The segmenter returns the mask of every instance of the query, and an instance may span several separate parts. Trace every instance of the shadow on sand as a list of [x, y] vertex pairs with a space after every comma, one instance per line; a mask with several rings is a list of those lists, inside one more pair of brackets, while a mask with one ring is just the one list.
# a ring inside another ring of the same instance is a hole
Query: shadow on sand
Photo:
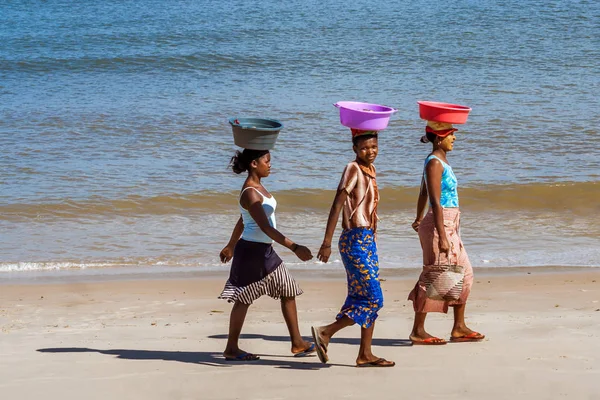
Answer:
[[94, 352], [102, 354], [116, 356], [117, 358], [129, 360], [157, 360], [172, 361], [210, 366], [215, 367], [229, 367], [242, 364], [249, 364], [266, 366], [270, 366], [278, 368], [304, 370], [316, 370], [329, 367], [333, 364], [321, 364], [318, 360], [313, 357], [307, 358], [306, 361], [280, 360], [278, 356], [266, 355], [261, 356], [273, 357], [277, 359], [262, 359], [254, 361], [229, 361], [225, 360], [221, 353], [211, 352], [160, 351], [148, 350], [120, 349], [110, 349], [106, 350], [86, 348], [63, 347], [65, 348], [46, 348], [36, 350], [43, 353], [71, 353]]
[[[375, 346], [397, 347], [412, 346], [412, 342], [408, 339], [384, 339], [374, 338], [371, 343]], [[285, 342], [289, 342], [290, 340], [289, 336], [277, 336], [258, 334], [241, 334], [240, 339], [260, 339], [270, 341]], [[360, 338], [349, 338], [333, 337], [330, 343], [338, 344], [360, 345]], [[207, 337], [213, 339], [227, 339], [228, 335], [226, 334], [215, 334]], [[306, 337], [305, 340], [312, 342], [312, 337]]]

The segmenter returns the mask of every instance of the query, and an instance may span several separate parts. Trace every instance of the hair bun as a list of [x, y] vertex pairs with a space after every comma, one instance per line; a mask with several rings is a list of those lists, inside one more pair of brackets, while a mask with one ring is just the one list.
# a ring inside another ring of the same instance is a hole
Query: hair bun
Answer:
[[423, 135], [420, 139], [420, 142], [423, 143], [429, 143], [430, 141], [427, 137], [427, 135]]
[[239, 174], [246, 171], [248, 167], [247, 168], [247, 164], [244, 159], [243, 153], [239, 151], [236, 151], [235, 155], [231, 158], [229, 165], [230, 168], [232, 169], [234, 173]]
[[243, 152], [237, 151], [230, 161], [229, 167], [231, 167], [234, 173], [239, 174], [249, 170], [251, 162], [263, 156], [264, 155], [269, 154], [269, 150], [260, 150], [244, 149]]

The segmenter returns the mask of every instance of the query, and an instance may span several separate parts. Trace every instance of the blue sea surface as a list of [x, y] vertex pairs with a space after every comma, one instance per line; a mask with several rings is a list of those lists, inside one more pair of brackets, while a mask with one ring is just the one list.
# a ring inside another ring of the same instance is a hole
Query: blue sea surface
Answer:
[[[272, 117], [285, 123], [273, 156], [273, 174], [266, 183], [270, 190], [334, 190], [344, 165], [353, 158], [349, 130], [341, 126], [334, 103], [343, 99], [385, 104], [399, 109], [380, 138], [380, 154], [377, 160], [379, 187], [417, 187], [428, 146], [418, 143], [425, 127], [418, 114], [417, 100], [437, 100], [472, 106], [468, 123], [460, 127], [454, 152], [449, 156], [462, 188], [542, 183], [549, 185], [600, 181], [599, 111], [600, 71], [600, 3], [596, 1], [503, 1], [407, 2], [285, 1], [189, 1], [123, 0], [78, 1], [4, 0], [0, 8], [0, 205], [39, 209], [40, 218], [0, 217], [0, 264], [7, 270], [20, 270], [19, 265], [51, 265], [125, 263], [127, 254], [141, 264], [155, 264], [176, 254], [184, 264], [210, 264], [215, 250], [229, 238], [231, 221], [227, 218], [209, 234], [215, 241], [206, 240], [207, 223], [200, 217], [192, 223], [176, 220], [192, 210], [177, 208], [169, 222], [158, 215], [102, 215], [102, 221], [85, 213], [43, 219], [48, 205], [113, 204], [131, 196], [176, 198], [195, 194], [236, 192], [242, 181], [226, 167], [236, 148], [227, 119], [233, 116]], [[597, 264], [598, 237], [589, 236], [588, 227], [600, 221], [591, 213], [579, 231], [582, 257], [568, 257], [554, 244], [548, 246], [548, 256], [533, 256], [527, 251], [497, 265], [560, 264]], [[565, 220], [544, 214], [545, 231], [560, 243]], [[502, 240], [529, 240], [533, 232], [515, 222]], [[304, 234], [318, 243], [326, 215], [318, 215]], [[520, 222], [522, 214], [495, 214], [492, 197], [489, 220]], [[186, 241], [176, 233], [187, 229], [200, 232]], [[526, 209], [536, 221], [546, 210]], [[402, 251], [390, 247], [391, 254], [401, 262]], [[491, 234], [492, 228], [483, 226], [480, 235]], [[479, 260], [502, 259], [495, 253]], [[303, 227], [288, 227], [289, 236]], [[399, 221], [415, 212], [411, 206]]]

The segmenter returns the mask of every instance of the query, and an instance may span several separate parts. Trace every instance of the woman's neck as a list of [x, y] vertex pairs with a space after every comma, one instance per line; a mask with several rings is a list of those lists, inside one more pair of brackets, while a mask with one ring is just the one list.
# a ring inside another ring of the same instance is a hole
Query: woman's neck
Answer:
[[447, 155], [446, 151], [441, 148], [437, 147], [439, 148], [434, 148], [433, 152], [432, 150], [432, 154], [433, 154], [444, 159], [445, 160], [447, 160]]
[[368, 163], [362, 160], [358, 157], [357, 156], [355, 161], [358, 163], [358, 164], [366, 167], [370, 169], [373, 164], [374, 163]]
[[255, 186], [257, 186], [261, 185], [261, 178], [257, 174], [250, 172], [249, 171], [246, 181], [247, 184], [251, 184]]

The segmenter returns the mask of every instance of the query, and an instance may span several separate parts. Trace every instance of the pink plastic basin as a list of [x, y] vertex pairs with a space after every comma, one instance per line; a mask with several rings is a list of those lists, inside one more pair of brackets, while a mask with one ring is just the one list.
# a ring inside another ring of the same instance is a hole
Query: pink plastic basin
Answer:
[[345, 101], [341, 101], [334, 104], [340, 111], [340, 123], [345, 126], [351, 128], [363, 130], [372, 130], [379, 131], [385, 129], [388, 125], [391, 115], [397, 111], [396, 109], [381, 105], [368, 103]]
[[444, 122], [454, 124], [463, 124], [467, 122], [468, 115], [471, 110], [469, 107], [460, 105], [447, 103], [426, 101], [418, 101], [419, 106], [420, 118], [429, 121]]

